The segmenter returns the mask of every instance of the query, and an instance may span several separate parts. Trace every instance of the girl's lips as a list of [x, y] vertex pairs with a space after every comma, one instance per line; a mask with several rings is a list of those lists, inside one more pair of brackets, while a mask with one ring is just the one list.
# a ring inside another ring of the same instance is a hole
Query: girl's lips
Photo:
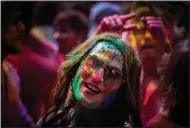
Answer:
[[84, 85], [87, 89], [96, 94], [97, 94], [101, 93], [100, 89], [92, 84], [86, 83], [84, 83]]

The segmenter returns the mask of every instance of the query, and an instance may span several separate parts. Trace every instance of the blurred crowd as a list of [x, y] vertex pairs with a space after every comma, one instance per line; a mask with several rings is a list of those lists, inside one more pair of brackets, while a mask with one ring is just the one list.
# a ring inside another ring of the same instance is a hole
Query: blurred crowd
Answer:
[[[163, 121], [163, 127], [169, 128], [174, 126], [171, 122], [183, 127], [188, 127], [188, 80], [189, 76], [187, 60], [188, 62], [189, 42], [189, 13], [190, 11], [188, 3], [184, 2], [115, 2], [87, 2], [83, 1], [79, 2], [51, 2], [45, 1], [15, 2], [2, 1], [1, 4], [1, 80], [1, 124], [5, 127], [15, 126], [20, 127], [24, 126], [35, 127], [38, 121], [49, 109], [54, 103], [54, 92], [57, 82], [57, 74], [60, 66], [64, 61], [71, 50], [89, 38], [99, 33], [108, 32], [115, 32], [119, 33], [124, 41], [132, 46], [137, 52], [141, 61], [142, 70], [140, 80], [140, 99], [139, 103], [142, 126], [151, 127], [152, 123], [159, 120], [163, 120], [162, 115], [166, 114], [169, 118]], [[127, 20], [119, 15], [128, 15]]]

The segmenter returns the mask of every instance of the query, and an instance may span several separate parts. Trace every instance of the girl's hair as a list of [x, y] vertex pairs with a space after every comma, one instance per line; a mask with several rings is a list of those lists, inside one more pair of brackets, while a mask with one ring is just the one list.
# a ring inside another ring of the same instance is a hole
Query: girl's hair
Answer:
[[159, 87], [159, 91], [161, 96], [161, 102], [162, 100], [164, 110], [170, 110], [169, 114], [168, 116], [174, 121], [179, 123], [180, 121], [184, 122], [184, 118], [183, 117], [181, 121], [178, 117], [180, 117], [182, 116], [186, 118], [184, 115], [188, 113], [186, 109], [188, 105], [188, 100], [186, 100], [188, 97], [188, 92], [187, 94], [188, 88], [188, 78], [189, 56], [189, 52], [190, 44], [188, 40], [184, 40], [186, 41], [180, 42], [172, 51], [172, 55], [171, 53], [170, 59], [165, 69], [163, 79], [162, 77], [161, 83]]
[[[49, 111], [52, 112], [57, 112], [63, 104], [63, 110], [67, 108], [75, 107], [76, 100], [73, 98], [71, 83], [77, 71], [82, 60], [86, 58], [88, 55], [90, 51], [98, 42], [103, 41], [109, 41], [119, 49], [123, 55], [124, 58], [123, 79], [128, 82], [123, 83], [123, 84], [119, 90], [118, 94], [116, 97], [117, 100], [115, 100], [114, 105], [119, 106], [118, 109], [119, 112], [122, 107], [122, 114], [126, 111], [131, 112], [131, 116], [135, 118], [133, 123], [140, 124], [139, 97], [139, 89], [140, 69], [141, 71], [140, 63], [139, 59], [134, 49], [126, 43], [120, 39], [119, 35], [111, 33], [105, 33], [93, 37], [89, 39], [75, 48], [73, 51], [66, 56], [66, 61], [64, 61], [61, 65], [58, 72], [58, 79], [57, 86], [54, 91], [55, 99], [55, 103], [54, 107]], [[120, 100], [126, 100], [125, 104]], [[119, 94], [120, 92], [124, 92], [123, 94]], [[125, 115], [126, 117], [126, 112]]]

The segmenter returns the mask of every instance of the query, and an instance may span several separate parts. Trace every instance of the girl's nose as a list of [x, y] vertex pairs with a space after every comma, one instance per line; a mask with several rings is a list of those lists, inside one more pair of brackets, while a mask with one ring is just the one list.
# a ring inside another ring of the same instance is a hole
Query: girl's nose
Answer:
[[96, 72], [92, 74], [92, 82], [97, 85], [100, 83], [102, 83], [104, 81], [103, 78], [104, 69], [102, 68], [100, 68], [100, 69], [96, 71]]

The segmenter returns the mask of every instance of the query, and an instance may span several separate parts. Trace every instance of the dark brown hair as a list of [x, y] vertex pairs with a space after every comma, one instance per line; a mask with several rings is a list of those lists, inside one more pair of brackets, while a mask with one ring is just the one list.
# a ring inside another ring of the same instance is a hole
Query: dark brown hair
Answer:
[[[187, 122], [188, 119], [187, 114], [188, 116], [188, 85], [189, 73], [188, 75], [189, 67], [189, 52], [190, 42], [187, 40], [184, 41], [180, 42], [172, 51], [172, 53], [169, 61], [165, 69], [164, 76], [159, 87], [159, 91], [161, 96], [161, 100], [163, 107], [164, 110], [169, 110], [168, 116], [171, 119], [176, 123], [182, 126], [184, 126], [184, 123], [186, 128], [188, 121]], [[179, 118], [180, 116], [180, 120]]]
[[140, 78], [141, 64], [136, 52], [133, 48], [126, 43], [121, 40], [118, 34], [105, 33], [93, 37], [89, 39], [75, 48], [72, 52], [68, 54], [66, 60], [60, 67], [58, 73], [58, 81], [57, 86], [54, 91], [55, 93], [55, 104], [51, 110], [47, 113], [55, 112], [55, 113], [61, 108], [59, 107], [64, 107], [62, 108], [66, 113], [71, 107], [75, 107], [76, 100], [73, 96], [71, 82], [73, 78], [79, 67], [79, 65], [83, 59], [87, 56], [90, 51], [99, 41], [103, 40], [108, 41], [112, 43], [120, 50], [124, 57], [124, 73], [123, 75], [124, 79], [128, 82], [124, 82], [120, 89], [118, 91], [115, 102], [113, 104], [115, 105], [113, 106], [117, 108], [117, 114], [119, 113], [123, 120], [127, 115], [131, 114], [133, 122], [136, 126], [140, 126], [141, 124], [140, 118], [139, 91], [140, 86], [139, 85]]

